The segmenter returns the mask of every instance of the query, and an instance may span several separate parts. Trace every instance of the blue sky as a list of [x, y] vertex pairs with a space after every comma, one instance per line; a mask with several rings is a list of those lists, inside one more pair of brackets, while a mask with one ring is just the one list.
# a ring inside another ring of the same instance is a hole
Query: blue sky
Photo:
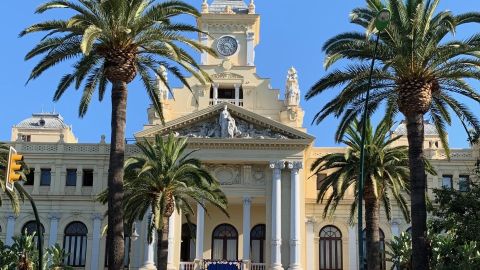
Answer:
[[[34, 13], [34, 8], [45, 1], [22, 0], [4, 2], [0, 19], [2, 30], [0, 77], [1, 106], [0, 115], [0, 141], [9, 140], [12, 126], [35, 112], [55, 110], [62, 114], [68, 124], [73, 125], [73, 129], [80, 142], [99, 142], [101, 134], [106, 134], [108, 139], [110, 132], [110, 109], [109, 94], [102, 103], [94, 99], [85, 118], [78, 118], [78, 104], [82, 93], [70, 88], [58, 103], [52, 103], [52, 97], [60, 76], [69, 70], [69, 64], [60, 65], [45, 73], [38, 79], [24, 85], [31, 69], [38, 59], [25, 62], [22, 57], [40, 40], [41, 35], [33, 35], [18, 39], [18, 33], [28, 25], [48, 19], [67, 16], [63, 10], [40, 15]], [[364, 0], [346, 0], [326, 1], [304, 0], [256, 0], [257, 13], [261, 14], [261, 43], [256, 49], [256, 57], [257, 73], [262, 77], [271, 78], [271, 87], [283, 90], [288, 67], [294, 66], [298, 70], [302, 95], [326, 72], [323, 67], [324, 55], [321, 50], [322, 44], [329, 38], [336, 34], [347, 31], [361, 29], [349, 23], [349, 13], [355, 7], [364, 6]], [[302, 101], [302, 106], [306, 112], [304, 124], [310, 134], [315, 135], [317, 146], [336, 146], [333, 137], [338, 120], [329, 117], [318, 126], [311, 125], [313, 114], [338, 92], [333, 90], [308, 102]], [[135, 81], [130, 86], [127, 112], [127, 137], [133, 137], [134, 133], [140, 130], [147, 121], [146, 109], [150, 103], [140, 83]], [[456, 14], [480, 9], [469, 0], [442, 0], [439, 10], [450, 9]], [[448, 129], [451, 147], [458, 148], [467, 146], [466, 135], [457, 120]], [[459, 28], [458, 39], [469, 35], [480, 29], [478, 24]], [[480, 105], [468, 101], [470, 108], [479, 115]], [[187, 0], [191, 4], [200, 7], [201, 0]], [[480, 84], [473, 81], [473, 86], [478, 89]]]

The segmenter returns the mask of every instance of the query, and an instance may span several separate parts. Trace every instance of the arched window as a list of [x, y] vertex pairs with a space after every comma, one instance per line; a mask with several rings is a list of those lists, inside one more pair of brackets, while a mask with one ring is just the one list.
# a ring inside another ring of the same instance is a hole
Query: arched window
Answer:
[[[386, 268], [385, 246], [385, 237], [384, 232], [380, 229], [379, 228], [380, 240], [380, 248], [381, 266], [380, 270], [385, 270]], [[367, 255], [366, 236], [366, 230], [364, 229], [362, 235], [363, 233], [363, 241], [364, 265], [364, 269], [367, 270]]]
[[87, 244], [87, 235], [88, 231], [86, 226], [81, 222], [75, 221], [66, 226], [64, 236], [63, 248], [66, 254], [70, 255], [65, 259], [64, 263], [70, 266], [79, 267], [85, 267]]
[[251, 229], [250, 235], [251, 257], [251, 259], [253, 263], [264, 263], [265, 261], [265, 249], [266, 229], [265, 224], [259, 224], [255, 226]]
[[221, 224], [214, 229], [212, 236], [212, 260], [237, 260], [238, 254], [237, 250], [238, 248], [238, 233], [236, 229], [232, 225], [228, 224]]
[[195, 238], [196, 232], [196, 225], [194, 224], [190, 224], [186, 223], [182, 225], [181, 240], [182, 238], [181, 247], [181, 261], [184, 262], [193, 262], [195, 258], [195, 254], [196, 248], [194, 240], [196, 237]]
[[[36, 221], [32, 220], [25, 223], [22, 228], [21, 233], [23, 235], [28, 234], [26, 235], [31, 235], [34, 233], [35, 233], [34, 240], [35, 246], [36, 246], [38, 239], [39, 235], [38, 237], [37, 225]], [[45, 228], [44, 228], [43, 224], [41, 224], [42, 236], [44, 236], [45, 232]]]
[[322, 228], [320, 232], [320, 241], [319, 253], [320, 270], [342, 270], [343, 261], [342, 254], [342, 235], [339, 229], [334, 226], [329, 225]]

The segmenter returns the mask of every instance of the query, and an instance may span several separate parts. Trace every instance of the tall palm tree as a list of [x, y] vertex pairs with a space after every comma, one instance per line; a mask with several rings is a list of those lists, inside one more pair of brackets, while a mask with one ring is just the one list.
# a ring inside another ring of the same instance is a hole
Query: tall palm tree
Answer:
[[[408, 166], [408, 146], [393, 146], [394, 141], [399, 140], [399, 136], [390, 138], [389, 133], [391, 126], [387, 121], [382, 121], [374, 131], [368, 120], [366, 133], [365, 154], [365, 187], [364, 192], [367, 264], [368, 270], [377, 270], [381, 269], [379, 222], [380, 206], [383, 205], [387, 219], [391, 220], [391, 200], [394, 199], [408, 223], [411, 219], [405, 195], [409, 193], [408, 179], [409, 175]], [[311, 169], [317, 174], [332, 171], [322, 182], [319, 188], [317, 202], [325, 202], [324, 215], [333, 214], [337, 207], [345, 198], [347, 190], [353, 187], [355, 199], [352, 203], [350, 213], [350, 221], [353, 222], [358, 201], [358, 182], [361, 142], [361, 131], [362, 127], [359, 121], [355, 120], [346, 130], [344, 135], [340, 142], [347, 145], [347, 152], [328, 154], [319, 158], [312, 164]]]
[[171, 134], [165, 139], [158, 135], [154, 138], [153, 142], [146, 141], [137, 144], [141, 151], [141, 155], [129, 158], [126, 162], [125, 169], [126, 180], [125, 185], [125, 213], [127, 220], [133, 221], [137, 219], [142, 219], [150, 208], [153, 214], [150, 231], [155, 229], [157, 233], [157, 269], [166, 269], [166, 260], [168, 245], [163, 244], [164, 234], [168, 235], [168, 219], [174, 213], [175, 209], [188, 217], [193, 215], [192, 203], [197, 203], [204, 208], [208, 202], [227, 214], [227, 199], [216, 179], [204, 168], [199, 160], [190, 156], [194, 151], [186, 152], [187, 144], [187, 139], [177, 139]]
[[325, 105], [315, 116], [314, 121], [319, 124], [326, 116], [332, 115], [342, 118], [335, 139], [340, 140], [347, 127], [362, 111], [364, 100], [363, 95], [367, 92], [370, 66], [366, 62], [374, 57], [374, 42], [365, 36], [365, 29], [369, 35], [374, 29], [373, 21], [377, 13], [384, 8], [390, 9], [392, 16], [388, 29], [379, 34], [379, 42], [377, 55], [378, 63], [372, 73], [373, 81], [370, 103], [367, 110], [369, 115], [384, 107], [386, 117], [392, 119], [400, 112], [406, 117], [409, 148], [409, 161], [411, 189], [412, 235], [414, 263], [413, 269], [428, 269], [428, 246], [426, 238], [426, 205], [425, 201], [426, 181], [425, 167], [423, 162], [424, 116], [429, 116], [437, 129], [448, 154], [445, 125], [451, 123], [452, 114], [461, 119], [476, 130], [480, 130], [480, 124], [477, 118], [468, 107], [459, 100], [460, 96], [480, 102], [480, 96], [465, 79], [480, 79], [478, 52], [480, 51], [480, 35], [474, 35], [464, 40], [455, 40], [452, 36], [460, 25], [480, 22], [480, 14], [474, 12], [456, 15], [449, 11], [435, 12], [440, 0], [387, 0], [384, 7], [381, 0], [366, 0], [366, 7], [356, 8], [351, 12], [351, 22], [363, 28], [364, 32], [352, 32], [342, 33], [332, 38], [325, 43], [323, 48], [326, 53], [325, 67], [328, 68], [339, 60], [353, 60], [346, 67], [332, 71], [321, 78], [306, 94], [306, 98], [310, 99], [332, 88], [341, 87], [339, 94]]
[[199, 12], [193, 7], [179, 0], [160, 2], [148, 0], [52, 0], [37, 7], [36, 14], [55, 9], [68, 9], [72, 17], [65, 19], [57, 19], [34, 24], [21, 32], [20, 36], [37, 32], [47, 32], [43, 38], [26, 56], [26, 61], [37, 56], [43, 56], [30, 75], [29, 80], [37, 78], [47, 70], [62, 62], [75, 59], [71, 73], [67, 73], [61, 78], [53, 98], [56, 102], [72, 84], [77, 89], [84, 88], [79, 108], [79, 117], [84, 116], [94, 93], [98, 87], [99, 101], [103, 100], [108, 84], [111, 83], [111, 142], [108, 181], [109, 191], [108, 214], [108, 228], [107, 239], [110, 254], [109, 259], [109, 269], [121, 269], [124, 255], [122, 202], [123, 198], [123, 174], [127, 93], [127, 86], [138, 74], [154, 106], [163, 121], [162, 106], [159, 97], [159, 90], [155, 83], [155, 75], [170, 89], [165, 78], [159, 71], [160, 65], [164, 67], [190, 89], [182, 71], [186, 71], [203, 83], [208, 76], [203, 72], [192, 57], [181, 47], [188, 46], [197, 51], [205, 51], [212, 53], [211, 49], [185, 37], [186, 32], [200, 32], [192, 25], [173, 22], [172, 18], [182, 15], [200, 16]]

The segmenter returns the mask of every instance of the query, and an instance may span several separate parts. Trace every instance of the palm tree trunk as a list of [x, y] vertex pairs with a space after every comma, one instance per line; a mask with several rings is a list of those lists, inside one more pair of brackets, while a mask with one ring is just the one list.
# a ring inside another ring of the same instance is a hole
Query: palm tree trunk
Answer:
[[429, 268], [428, 248], [426, 236], [427, 234], [427, 228], [426, 221], [427, 217], [426, 210], [426, 200], [425, 196], [426, 188], [426, 178], [425, 167], [423, 159], [424, 127], [422, 114], [406, 116], [407, 122], [407, 130], [409, 146], [409, 162], [410, 174], [411, 196], [412, 233], [412, 262], [413, 270], [428, 270]]
[[365, 185], [365, 214], [366, 246], [366, 250], [367, 270], [381, 270], [380, 242], [379, 231], [379, 203], [373, 192], [372, 188], [371, 183]]
[[161, 231], [157, 231], [158, 236], [157, 247], [157, 269], [160, 270], [165, 270], [167, 269], [168, 247], [168, 234], [169, 228], [168, 217], [164, 217], [164, 225], [162, 230]]
[[112, 104], [111, 127], [111, 139], [108, 181], [108, 223], [107, 244], [109, 248], [109, 262], [108, 266], [109, 270], [114, 270], [123, 269], [124, 255], [124, 247], [123, 208], [122, 204], [123, 200], [123, 172], [125, 145], [126, 106], [127, 104], [127, 84], [124, 82], [117, 81], [112, 83], [112, 93], [111, 98]]

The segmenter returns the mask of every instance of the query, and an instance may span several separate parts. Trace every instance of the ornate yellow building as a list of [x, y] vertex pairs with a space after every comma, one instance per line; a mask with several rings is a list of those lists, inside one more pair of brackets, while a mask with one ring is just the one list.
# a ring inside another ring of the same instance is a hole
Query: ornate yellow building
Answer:
[[[196, 154], [219, 180], [228, 197], [230, 219], [215, 209], [196, 209], [194, 229], [189, 229], [184, 218], [178, 213], [170, 218], [168, 269], [194, 270], [203, 268], [210, 261], [241, 260], [243, 269], [261, 270], [268, 269], [358, 269], [357, 228], [348, 223], [351, 197], [346, 198], [333, 217], [322, 219], [323, 205], [316, 203], [317, 181], [321, 181], [322, 176], [311, 177], [309, 169], [315, 159], [328, 153], [346, 151], [342, 148], [313, 147], [314, 139], [302, 126], [304, 113], [299, 104], [300, 92], [297, 73], [294, 68], [288, 69], [284, 96], [280, 98], [280, 90], [271, 88], [269, 80], [256, 75], [255, 48], [260, 41], [260, 20], [252, 0], [248, 5], [241, 0], [215, 0], [210, 5], [204, 0], [198, 26], [207, 33], [199, 36], [201, 42], [216, 49], [219, 56], [201, 55], [202, 68], [213, 78], [213, 84], [203, 85], [190, 78], [193, 92], [183, 88], [174, 90], [175, 99], [170, 98], [165, 87], [160, 84], [167, 122], [164, 126], [151, 106], [148, 110], [148, 123], [135, 136], [137, 140], [172, 132], [180, 137], [189, 137], [189, 148], [201, 149]], [[77, 269], [97, 270], [105, 267], [105, 237], [101, 232], [107, 220], [103, 217], [107, 207], [93, 201], [95, 195], [106, 188], [109, 146], [103, 135], [99, 143], [80, 144], [58, 113], [41, 113], [33, 115], [12, 128], [12, 145], [23, 154], [32, 171], [24, 186], [36, 199], [45, 233], [45, 243], [49, 246], [59, 242], [70, 254], [65, 262]], [[438, 171], [438, 177], [428, 176], [428, 192], [443, 185], [464, 189], [480, 152], [478, 146], [471, 149], [454, 149], [448, 161], [433, 125], [426, 123], [426, 154]], [[146, 240], [146, 218], [135, 223], [134, 232], [126, 232], [127, 253], [126, 264], [132, 269], [154, 269], [155, 242], [149, 245]], [[8, 244], [12, 244], [12, 236], [26, 230], [36, 230], [32, 225], [33, 215], [26, 204], [18, 217], [12, 214], [7, 206], [0, 208], [0, 239]], [[393, 218], [389, 223], [383, 215], [381, 222], [383, 242], [409, 228], [398, 209], [393, 209]], [[127, 156], [139, 153], [138, 149], [133, 145], [126, 145]], [[401, 123], [392, 134], [405, 135], [405, 126]], [[406, 138], [398, 142], [406, 143]]]

